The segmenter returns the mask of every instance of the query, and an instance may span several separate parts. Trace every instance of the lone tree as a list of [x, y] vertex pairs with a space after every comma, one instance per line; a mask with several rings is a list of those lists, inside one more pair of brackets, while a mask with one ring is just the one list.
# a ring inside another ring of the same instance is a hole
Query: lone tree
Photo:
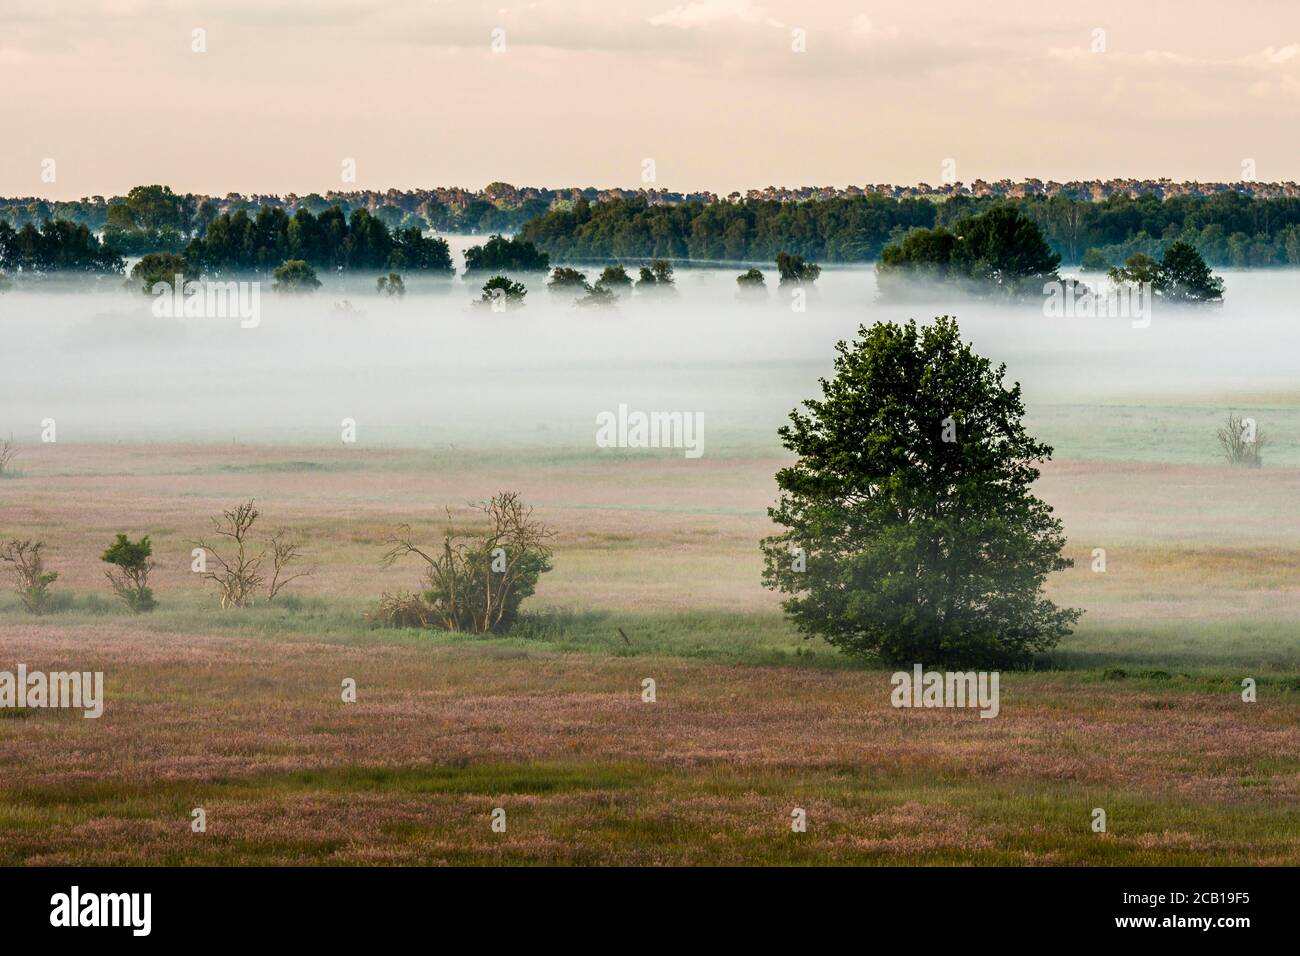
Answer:
[[619, 297], [609, 288], [598, 284], [588, 288], [585, 294], [575, 300], [575, 305], [584, 308], [611, 308], [616, 306]]
[[613, 264], [605, 267], [597, 281], [596, 286], [616, 291], [622, 288], [631, 286], [633, 281], [626, 271], [625, 267], [620, 264]]
[[1263, 432], [1257, 428], [1253, 419], [1242, 417], [1230, 411], [1224, 426], [1217, 431], [1217, 437], [1228, 464], [1237, 467], [1258, 468], [1262, 466], [1262, 452], [1268, 442]]
[[14, 477], [15, 473], [12, 464], [17, 455], [17, 448], [12, 438], [6, 440], [0, 441], [0, 478]]
[[964, 274], [984, 286], [1001, 288], [1013, 294], [1027, 291], [1032, 294], [1041, 294], [1043, 283], [1057, 280], [1061, 256], [1053, 251], [1038, 225], [1014, 206], [996, 206], [982, 214], [959, 222], [955, 229], [957, 240], [953, 248], [953, 258]]
[[806, 262], [802, 256], [789, 254], [781, 250], [776, 257], [776, 262], [781, 284], [798, 284], [815, 282], [821, 271], [821, 267], [813, 263]]
[[183, 283], [200, 278], [199, 270], [193, 268], [184, 256], [172, 253], [147, 253], [133, 267], [130, 273], [131, 280], [138, 285], [144, 293], [153, 293], [156, 285], [162, 284], [174, 288], [176, 275], [181, 275]]
[[315, 292], [322, 284], [317, 277], [315, 270], [306, 261], [292, 258], [273, 270], [273, 290], [280, 293], [295, 294], [305, 294]]
[[391, 272], [384, 276], [379, 276], [376, 282], [377, 293], [386, 294], [390, 297], [404, 298], [406, 290], [402, 276], [396, 272]]
[[53, 597], [48, 588], [59, 577], [58, 572], [46, 570], [43, 552], [45, 542], [14, 539], [0, 545], [0, 561], [9, 565], [14, 584], [14, 588], [26, 610], [34, 614], [41, 614], [53, 608]]
[[636, 283], [636, 289], [644, 291], [666, 291], [672, 289], [675, 284], [673, 267], [667, 260], [655, 259], [647, 266], [642, 266], [639, 271], [639, 277]]
[[517, 492], [501, 492], [476, 507], [487, 527], [477, 535], [456, 528], [449, 508], [441, 545], [427, 549], [415, 543], [409, 525], [398, 526], [386, 539], [390, 547], [382, 562], [385, 568], [412, 554], [426, 562], [425, 591], [415, 596], [385, 595], [372, 619], [386, 623], [423, 626], [436, 625], [448, 631], [480, 634], [508, 631], [516, 619], [521, 601], [533, 594], [540, 575], [552, 569], [550, 540], [555, 533], [533, 517], [533, 508], [524, 505]]
[[495, 275], [483, 285], [480, 298], [473, 303], [480, 307], [489, 308], [495, 311], [515, 310], [524, 306], [524, 300], [527, 294], [527, 289], [522, 283], [514, 281], [503, 275]]
[[1162, 295], [1170, 301], [1189, 302], [1222, 302], [1224, 283], [1222, 279], [1213, 275], [1201, 254], [1189, 243], [1177, 240], [1167, 248], [1161, 262]]
[[764, 274], [757, 268], [751, 268], [736, 277], [739, 297], [744, 300], [754, 302], [766, 299], [767, 291]]
[[[261, 513], [251, 499], [211, 519], [214, 536], [225, 540], [220, 551], [202, 538], [194, 543], [203, 552], [202, 579], [211, 581], [217, 586], [222, 608], [245, 607], [255, 604], [257, 590], [267, 584], [267, 600], [271, 603], [290, 581], [313, 574], [315, 569], [290, 570], [290, 565], [298, 564], [302, 557], [300, 546], [285, 529], [279, 529], [260, 544], [254, 544], [252, 530]], [[269, 554], [271, 561], [269, 581], [264, 565]]]
[[591, 287], [585, 275], [579, 270], [567, 267], [556, 267], [547, 283], [547, 288], [554, 292], [583, 292]]
[[956, 321], [946, 315], [927, 327], [882, 323], [860, 328], [858, 341], [838, 344], [834, 379], [821, 379], [823, 399], [805, 401], [807, 413], [796, 409], [778, 434], [799, 459], [775, 475], [782, 495], [769, 514], [786, 532], [763, 540], [765, 585], [791, 595], [783, 607], [806, 637], [820, 636], [849, 653], [873, 655], [888, 665], [1021, 666], [1069, 632], [1082, 611], [1058, 608], [1040, 593], [1047, 574], [1073, 565], [1060, 554], [1064, 541], [1060, 522], [1029, 488], [1053, 450], [1025, 434], [1019, 384], [1003, 385], [1005, 366], [994, 367], [962, 342]]
[[114, 542], [101, 556], [101, 560], [112, 566], [105, 573], [116, 595], [124, 602], [128, 609], [134, 612], [147, 612], [153, 610], [156, 605], [152, 590], [148, 585], [148, 578], [155, 565], [151, 559], [152, 547], [148, 535], [133, 543], [125, 534], [118, 533]]
[[1166, 301], [1185, 303], [1222, 303], [1225, 282], [1214, 275], [1197, 249], [1185, 241], [1175, 241], [1166, 250], [1160, 262], [1142, 253], [1131, 255], [1123, 267], [1110, 268], [1108, 275], [1116, 285], [1131, 285], [1150, 284], [1154, 295]]

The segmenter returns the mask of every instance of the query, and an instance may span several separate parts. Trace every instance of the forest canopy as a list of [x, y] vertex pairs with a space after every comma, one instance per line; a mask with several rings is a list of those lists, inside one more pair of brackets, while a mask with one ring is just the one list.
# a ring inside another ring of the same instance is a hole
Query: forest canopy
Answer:
[[389, 230], [381, 220], [358, 208], [348, 218], [337, 206], [316, 215], [302, 208], [292, 217], [279, 208], [264, 207], [252, 218], [244, 211], [218, 216], [208, 227], [203, 237], [191, 241], [185, 251], [186, 259], [205, 273], [271, 270], [287, 260], [300, 260], [320, 269], [385, 269], [452, 272], [453, 267], [448, 244], [441, 238], [424, 236], [418, 228]]
[[[510, 204], [472, 196], [445, 203], [429, 196], [412, 209], [413, 197], [371, 196], [371, 207], [356, 204], [343, 195], [208, 197], [177, 193], [157, 184], [135, 187], [124, 197], [94, 197], [73, 202], [0, 198], [0, 226], [5, 226], [9, 260], [0, 267], [121, 272], [120, 256], [156, 252], [183, 253], [213, 270], [267, 270], [294, 256], [322, 269], [352, 268], [450, 271], [453, 266], [444, 240], [426, 235], [429, 231], [495, 233], [534, 245], [538, 253], [504, 265], [484, 261], [480, 268], [543, 268], [543, 254], [553, 262], [666, 259], [705, 262], [771, 262], [779, 252], [823, 263], [878, 262], [887, 246], [900, 244], [918, 230], [944, 230], [997, 208], [1013, 208], [1035, 224], [1062, 265], [1102, 273], [1140, 254], [1159, 261], [1176, 242], [1192, 247], [1214, 268], [1300, 267], [1300, 198], [1251, 196], [1237, 191], [1172, 196], [1116, 194], [1099, 201], [1063, 193], [1048, 196], [893, 197], [877, 193], [806, 199], [739, 199], [650, 203], [644, 195], [604, 200], [515, 195]], [[490, 194], [509, 194], [513, 187], [492, 183]]]
[[674, 205], [650, 205], [642, 198], [564, 204], [526, 223], [519, 234], [559, 260], [656, 257], [718, 261], [769, 261], [780, 251], [822, 262], [847, 263], [876, 261], [889, 244], [899, 242], [915, 229], [952, 228], [957, 222], [1005, 205], [1016, 209], [1038, 226], [1052, 251], [1067, 265], [1078, 265], [1091, 250], [1091, 262], [1101, 269], [1120, 264], [1137, 251], [1159, 259], [1173, 242], [1187, 242], [1213, 266], [1240, 268], [1300, 265], [1300, 199], [1290, 197], [1263, 199], [1227, 192], [1210, 196], [1142, 197], [1115, 196], [1100, 202], [1072, 197], [897, 199], [876, 195], [796, 201], [687, 202]]

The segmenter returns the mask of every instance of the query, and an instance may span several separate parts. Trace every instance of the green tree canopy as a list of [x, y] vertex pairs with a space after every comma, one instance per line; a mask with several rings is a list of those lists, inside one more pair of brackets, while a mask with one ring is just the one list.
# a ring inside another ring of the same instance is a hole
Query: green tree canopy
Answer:
[[92, 273], [120, 274], [124, 270], [125, 260], [117, 249], [99, 241], [87, 226], [62, 219], [46, 219], [38, 228], [29, 222], [16, 230], [6, 222], [0, 220], [0, 269], [42, 274], [59, 271], [76, 271]]
[[1108, 275], [1114, 283], [1136, 285], [1149, 284], [1155, 296], [1168, 301], [1190, 303], [1222, 302], [1224, 288], [1223, 279], [1214, 276], [1203, 258], [1195, 248], [1186, 242], [1177, 241], [1168, 246], [1160, 262], [1142, 252], [1135, 253], [1128, 258], [1124, 266], [1110, 269]]
[[621, 263], [605, 266], [595, 286], [610, 289], [631, 286], [633, 281]]
[[909, 285], [919, 280], [954, 282], [971, 295], [1001, 294], [1014, 297], [1041, 295], [1044, 283], [1060, 280], [1057, 270], [1062, 257], [1053, 251], [1036, 223], [1014, 206], [1002, 204], [978, 215], [958, 220], [951, 229], [941, 228], [916, 230], [883, 250], [877, 269], [881, 290], [886, 295], [905, 293]]
[[514, 281], [503, 275], [494, 275], [483, 285], [480, 298], [476, 303], [481, 306], [512, 310], [522, 307], [527, 293], [527, 288], [521, 283]]
[[1223, 279], [1214, 276], [1200, 253], [1189, 243], [1179, 241], [1172, 244], [1167, 248], [1162, 259], [1160, 272], [1163, 296], [1174, 301], [1197, 302], [1222, 301], [1224, 286]]
[[790, 254], [783, 251], [777, 254], [776, 262], [781, 284], [798, 284], [814, 282], [820, 275], [820, 266], [805, 261], [803, 256]]
[[199, 278], [199, 272], [190, 265], [184, 256], [171, 253], [149, 253], [144, 256], [132, 268], [130, 274], [132, 280], [146, 293], [152, 293], [156, 284], [163, 283], [169, 286], [175, 286], [175, 276], [182, 275], [182, 283]]
[[821, 380], [822, 398], [805, 402], [806, 411], [795, 410], [778, 434], [799, 459], [775, 475], [781, 495], [769, 515], [786, 531], [763, 541], [766, 585], [790, 595], [783, 607], [805, 636], [820, 636], [849, 653], [873, 655], [889, 665], [1020, 666], [1067, 634], [1081, 612], [1057, 607], [1040, 593], [1047, 575], [1073, 564], [1060, 554], [1065, 538], [1051, 508], [1031, 493], [1039, 463], [1053, 450], [1025, 433], [1019, 384], [1004, 385], [1005, 366], [994, 367], [962, 341], [956, 321], [944, 315], [931, 325], [878, 323], [852, 343], [838, 343], [834, 378]]
[[317, 269], [401, 270], [411, 272], [454, 272], [449, 246], [444, 239], [424, 236], [419, 228], [405, 228], [390, 232], [381, 219], [369, 215], [364, 209], [357, 209], [349, 216], [337, 205], [315, 214], [304, 206], [291, 217], [280, 207], [263, 206], [253, 217], [241, 209], [218, 216], [209, 225], [203, 237], [191, 241], [185, 252], [188, 260], [206, 273], [266, 272], [288, 259], [298, 259]]
[[547, 283], [548, 289], [555, 291], [571, 292], [575, 290], [584, 291], [589, 288], [588, 280], [582, 272], [576, 269], [565, 267], [556, 267]]
[[489, 270], [511, 272], [547, 271], [549, 267], [549, 255], [539, 251], [534, 244], [521, 238], [508, 239], [500, 235], [493, 235], [482, 245], [471, 247], [465, 252], [466, 273]]
[[302, 260], [287, 260], [273, 271], [274, 282], [273, 287], [274, 291], [285, 293], [312, 293], [322, 285], [318, 279], [315, 271], [309, 264]]
[[118, 533], [115, 540], [101, 556], [102, 561], [114, 567], [105, 572], [115, 592], [133, 612], [149, 612], [157, 605], [148, 583], [148, 578], [154, 566], [151, 560], [152, 548], [148, 535], [134, 543], [124, 534]]

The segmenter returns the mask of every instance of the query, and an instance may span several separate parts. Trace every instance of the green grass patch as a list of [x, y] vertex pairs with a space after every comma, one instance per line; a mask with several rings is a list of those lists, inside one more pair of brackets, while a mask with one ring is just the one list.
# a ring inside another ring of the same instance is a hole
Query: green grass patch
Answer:
[[[1294, 862], [1300, 849], [1300, 807], [1261, 800], [1193, 804], [1167, 795], [1039, 781], [935, 780], [912, 774], [884, 775], [842, 767], [805, 771], [744, 768], [714, 764], [685, 768], [644, 763], [595, 761], [536, 764], [489, 763], [392, 769], [352, 767], [214, 781], [161, 781], [145, 784], [77, 783], [13, 792], [0, 811], [0, 825], [10, 832], [0, 863], [21, 865], [47, 840], [89, 821], [129, 826], [152, 822], [151, 838], [126, 851], [144, 861], [198, 864], [353, 863], [359, 847], [407, 862], [542, 864], [648, 863], [750, 865], [1019, 865], [1025, 864], [1198, 865]], [[375, 795], [394, 799], [391, 812], [368, 824], [363, 818], [348, 837], [302, 825], [303, 817]], [[190, 809], [208, 807], [210, 833], [189, 833]], [[508, 832], [491, 834], [487, 816], [494, 805], [507, 809]], [[254, 838], [247, 830], [256, 821], [285, 821], [285, 830]], [[795, 834], [789, 825], [794, 807], [807, 812], [807, 832]], [[1107, 833], [1092, 832], [1092, 810], [1106, 810]], [[77, 851], [88, 861], [97, 858], [94, 845]]]

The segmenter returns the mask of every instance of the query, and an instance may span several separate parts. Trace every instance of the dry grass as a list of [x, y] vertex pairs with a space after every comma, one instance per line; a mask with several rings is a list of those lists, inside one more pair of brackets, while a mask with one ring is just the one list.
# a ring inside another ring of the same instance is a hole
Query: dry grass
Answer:
[[[757, 539], [767, 532], [776, 458], [608, 458], [560, 454], [194, 446], [58, 446], [28, 448], [22, 477], [0, 484], [0, 535], [44, 538], [60, 591], [78, 595], [79, 611], [34, 621], [0, 598], [0, 668], [104, 670], [108, 704], [101, 720], [39, 710], [0, 716], [0, 863], [828, 862], [847, 863], [1300, 863], [1300, 694], [1295, 690], [1300, 612], [1300, 474], [1289, 470], [1114, 463], [1049, 465], [1039, 489], [1063, 517], [1078, 566], [1051, 581], [1057, 599], [1089, 609], [1079, 633], [1061, 648], [1067, 671], [1003, 676], [1001, 716], [890, 709], [886, 673], [846, 667], [825, 645], [802, 657], [758, 576]], [[432, 533], [442, 509], [507, 488], [518, 489], [557, 532], [555, 565], [530, 605], [594, 613], [596, 618], [549, 616], [524, 640], [480, 641], [365, 630], [360, 614], [382, 594], [414, 587], [414, 572], [380, 569], [384, 531], [403, 520]], [[302, 606], [222, 613], [189, 568], [191, 540], [206, 530], [208, 516], [252, 496], [269, 524], [297, 532], [316, 574], [292, 587]], [[117, 531], [152, 537], [160, 608], [148, 621], [84, 610], [92, 593], [110, 601], [98, 556]], [[1100, 669], [1140, 659], [1172, 671], [1173, 680], [1101, 681]], [[1087, 826], [1092, 806], [1109, 810], [1110, 833], [1094, 835]], [[1240, 703], [1240, 677], [1260, 678], [1260, 703]], [[809, 833], [789, 833], [791, 807], [809, 810]], [[491, 807], [508, 808], [509, 833], [490, 833]], [[209, 833], [190, 833], [190, 808], [208, 809]], [[1088, 571], [1092, 547], [1107, 548], [1107, 574]], [[640, 703], [640, 680], [657, 679], [658, 703]], [[340, 681], [357, 679], [359, 703], [341, 703]], [[623, 647], [613, 625], [627, 626], [635, 646]]]
[[[384, 533], [399, 521], [411, 521], [417, 533], [436, 531], [444, 505], [456, 507], [504, 488], [517, 488], [558, 533], [556, 571], [542, 579], [537, 600], [552, 606], [638, 611], [673, 609], [776, 610], [778, 599], [760, 585], [757, 540], [771, 529], [764, 509], [774, 500], [776, 458], [610, 460], [517, 453], [278, 449], [255, 446], [57, 446], [28, 449], [25, 478], [0, 484], [0, 533], [45, 539], [62, 588], [77, 591], [103, 590], [98, 554], [118, 531], [152, 535], [159, 598], [193, 593], [199, 585], [189, 571], [191, 540], [207, 530], [209, 516], [242, 499], [255, 497], [268, 525], [285, 526], [300, 536], [317, 576], [294, 586], [296, 593], [346, 601], [371, 600], [416, 584], [408, 571], [380, 569]], [[1228, 613], [1300, 616], [1295, 570], [1300, 561], [1300, 470], [1241, 471], [1219, 466], [1068, 463], [1047, 465], [1038, 490], [1064, 520], [1078, 568], [1052, 581], [1062, 598], [1089, 608], [1089, 620], [1140, 620], [1165, 612], [1198, 617]], [[1086, 567], [1094, 547], [1107, 548], [1108, 574], [1092, 576]]]
[[[983, 721], [974, 712], [895, 710], [885, 673], [735, 667], [661, 658], [623, 659], [508, 650], [482, 644], [353, 646], [138, 632], [126, 623], [92, 628], [0, 627], [4, 656], [40, 669], [91, 668], [105, 671], [108, 703], [99, 721], [44, 710], [0, 722], [4, 804], [0, 812], [0, 861], [11, 863], [291, 862], [765, 862], [805, 858], [833, 862], [1002, 862], [1012, 836], [1018, 862], [1206, 860], [1300, 863], [1300, 695], [1265, 689], [1260, 704], [1242, 704], [1234, 686], [1178, 688], [1150, 682], [1081, 682], [1050, 674], [1005, 676], [1000, 717]], [[813, 825], [793, 849], [787, 821], [792, 806], [808, 808]], [[1087, 829], [1092, 806], [1107, 807], [1112, 831], [1102, 838]], [[504, 805], [511, 827], [506, 838], [489, 832], [488, 813]], [[207, 809], [210, 833], [191, 834], [188, 811]], [[649, 675], [657, 681], [658, 702], [641, 703], [640, 680]], [[348, 676], [358, 681], [358, 703], [342, 703], [339, 685]]]

